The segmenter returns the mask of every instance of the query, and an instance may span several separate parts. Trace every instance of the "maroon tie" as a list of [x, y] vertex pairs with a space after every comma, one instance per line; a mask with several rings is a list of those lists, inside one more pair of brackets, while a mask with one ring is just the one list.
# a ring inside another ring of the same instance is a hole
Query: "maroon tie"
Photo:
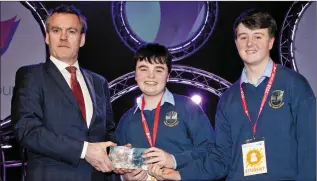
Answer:
[[83, 95], [79, 82], [77, 81], [76, 72], [77, 68], [73, 66], [69, 66], [65, 68], [71, 75], [71, 87], [74, 94], [77, 100], [83, 117], [86, 122], [86, 113], [84, 100]]

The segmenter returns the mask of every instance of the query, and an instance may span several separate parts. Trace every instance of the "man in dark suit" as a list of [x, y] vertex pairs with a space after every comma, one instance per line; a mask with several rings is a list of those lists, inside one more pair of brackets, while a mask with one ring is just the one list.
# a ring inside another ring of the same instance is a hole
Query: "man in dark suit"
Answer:
[[50, 58], [44, 63], [21, 67], [16, 74], [16, 79], [12, 102], [12, 120], [15, 134], [22, 146], [28, 150], [28, 181], [73, 181], [106, 180], [112, 177], [110, 172], [114, 169], [107, 155], [106, 147], [114, 146], [114, 134], [115, 125], [112, 119], [112, 111], [107, 81], [101, 76], [87, 70], [80, 68], [77, 60], [79, 48], [84, 45], [87, 27], [85, 18], [76, 8], [63, 5], [54, 9], [47, 18], [46, 27], [46, 39], [50, 52]]

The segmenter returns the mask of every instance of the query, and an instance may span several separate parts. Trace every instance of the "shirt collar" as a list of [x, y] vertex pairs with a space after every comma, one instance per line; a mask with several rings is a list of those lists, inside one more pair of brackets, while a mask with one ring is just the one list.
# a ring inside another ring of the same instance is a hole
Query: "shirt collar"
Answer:
[[[271, 58], [270, 58], [269, 62], [266, 67], [260, 79], [263, 77], [270, 77], [271, 75], [273, 64], [273, 62]], [[249, 81], [249, 79], [247, 77], [246, 72], [246, 68], [244, 67], [242, 71], [241, 78], [241, 83], [250, 83], [251, 85], [251, 81]]]
[[[165, 91], [162, 98], [161, 105], [162, 106], [165, 102], [168, 103], [172, 104], [173, 106], [175, 105], [175, 101], [172, 93], [166, 88], [165, 87]], [[136, 108], [133, 113], [134, 115], [135, 113], [137, 110], [138, 109], [142, 110], [141, 109], [141, 106], [142, 102], [143, 94], [142, 94], [139, 99], [138, 99]], [[144, 111], [145, 110], [149, 110], [145, 105]]]
[[[60, 72], [61, 71], [65, 69], [66, 69], [66, 67], [70, 66], [70, 65], [64, 62], [59, 60], [52, 56], [50, 56], [50, 60], [56, 65]], [[72, 66], [74, 66], [78, 69], [76, 70], [80, 70], [79, 68], [79, 64], [77, 60]]]

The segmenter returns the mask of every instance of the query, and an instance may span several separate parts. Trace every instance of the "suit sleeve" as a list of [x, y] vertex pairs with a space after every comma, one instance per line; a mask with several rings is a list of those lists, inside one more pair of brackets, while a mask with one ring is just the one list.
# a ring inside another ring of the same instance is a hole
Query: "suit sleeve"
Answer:
[[[36, 153], [52, 158], [59, 161], [64, 161], [71, 164], [76, 164], [80, 161], [80, 156], [83, 146], [83, 142], [64, 135], [58, 134], [45, 127], [43, 120], [43, 91], [38, 79], [37, 73], [35, 76], [35, 69], [26, 67], [22, 67], [17, 71], [16, 76], [15, 85], [13, 93], [11, 109], [12, 122], [15, 135], [21, 144], [30, 151]], [[36, 69], [37, 72], [40, 69]], [[64, 154], [69, 153], [71, 154]]]
[[194, 146], [194, 149], [182, 152], [183, 153], [173, 154], [174, 158], [175, 157], [177, 169], [181, 168], [194, 161], [207, 155], [210, 150], [215, 142], [215, 135], [214, 130], [208, 118], [202, 109], [198, 105], [194, 103], [190, 99], [190, 103], [186, 104], [185, 110], [188, 114], [187, 118], [185, 118], [185, 123], [187, 128], [187, 132]]
[[107, 136], [106, 140], [112, 141], [112, 142], [116, 143], [115, 131], [116, 127], [114, 120], [113, 112], [110, 97], [110, 92], [109, 87], [107, 82], [106, 80], [104, 84], [104, 88], [106, 99], [106, 114], [107, 112], [106, 118], [106, 122]]
[[179, 172], [181, 176], [182, 180], [206, 180], [210, 179], [210, 180], [222, 178], [226, 176], [228, 172], [231, 158], [232, 146], [232, 140], [230, 132], [230, 125], [225, 116], [225, 112], [221, 102], [225, 101], [220, 100], [217, 108], [215, 124], [216, 142], [213, 146], [213, 148], [209, 151], [208, 155], [201, 158], [197, 160], [183, 168], [179, 169]]

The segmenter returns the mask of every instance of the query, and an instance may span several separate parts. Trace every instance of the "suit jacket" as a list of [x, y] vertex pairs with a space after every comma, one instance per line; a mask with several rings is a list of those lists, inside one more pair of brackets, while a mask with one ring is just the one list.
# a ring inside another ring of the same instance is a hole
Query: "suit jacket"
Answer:
[[114, 136], [115, 125], [111, 106], [109, 90], [107, 81], [101, 76], [85, 69], [81, 69], [93, 103], [93, 113], [89, 129], [83, 118], [77, 101], [71, 89], [68, 85], [62, 74], [49, 59], [46, 63], [21, 67], [17, 70], [12, 100], [11, 110], [13, 127], [16, 137], [19, 141], [28, 151], [28, 181], [72, 181], [107, 180], [111, 174], [104, 174], [96, 170], [85, 160], [80, 158], [84, 141], [92, 142], [115, 141]]

